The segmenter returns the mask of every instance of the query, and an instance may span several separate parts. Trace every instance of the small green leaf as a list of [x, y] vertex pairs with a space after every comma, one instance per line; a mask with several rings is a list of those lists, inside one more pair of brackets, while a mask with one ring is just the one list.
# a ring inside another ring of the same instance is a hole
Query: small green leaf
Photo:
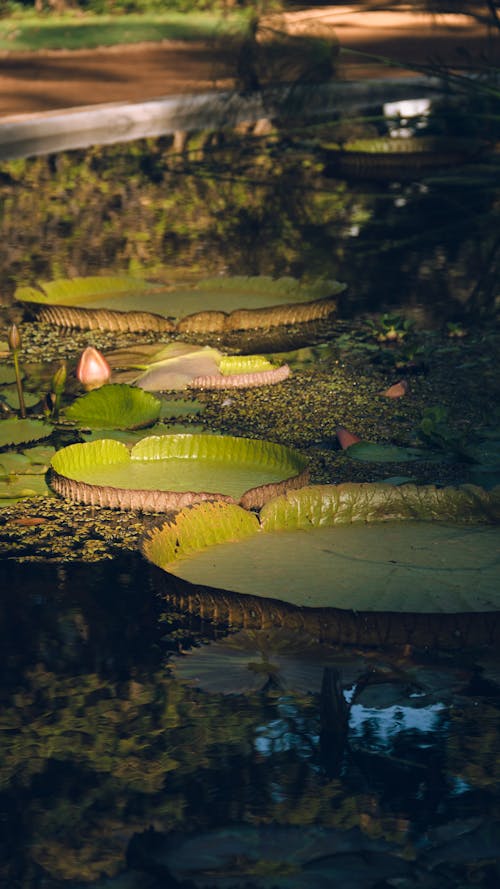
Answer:
[[0, 506], [6, 506], [21, 499], [29, 498], [39, 496], [53, 496], [46, 484], [44, 476], [38, 475], [17, 475], [6, 481], [0, 481]]
[[[0, 367], [0, 385], [10, 384], [15, 382], [16, 378], [14, 367], [12, 365], [2, 364]], [[5, 344], [7, 349], [9, 347]]]
[[94, 429], [139, 429], [153, 424], [160, 416], [161, 402], [148, 392], [123, 384], [110, 384], [94, 390], [79, 398], [65, 410], [66, 417], [80, 427]]
[[160, 415], [163, 418], [174, 418], [192, 415], [196, 415], [200, 413], [205, 409], [205, 405], [196, 400], [169, 400], [167, 401], [162, 401]]
[[23, 453], [29, 460], [32, 465], [48, 465], [55, 452], [55, 448], [53, 446], [41, 445], [24, 450]]
[[54, 427], [40, 420], [28, 419], [20, 419], [16, 417], [3, 420], [0, 420], [0, 447], [9, 446], [35, 441], [49, 437], [53, 431]]
[[8, 452], [0, 455], [0, 469], [4, 470], [1, 474], [6, 476], [19, 473], [24, 472], [30, 467], [30, 459], [22, 454], [14, 452]]
[[378, 463], [395, 462], [408, 462], [435, 458], [434, 454], [431, 455], [421, 449], [407, 447], [409, 448], [380, 444], [366, 441], [362, 441], [349, 446], [345, 452], [350, 458], [364, 462], [374, 462]]
[[[4, 386], [0, 391], [0, 399], [4, 399], [9, 407], [15, 410], [19, 410], [19, 395], [16, 387], [12, 386]], [[41, 400], [41, 396], [33, 393], [24, 391], [24, 402], [26, 407], [32, 407]]]

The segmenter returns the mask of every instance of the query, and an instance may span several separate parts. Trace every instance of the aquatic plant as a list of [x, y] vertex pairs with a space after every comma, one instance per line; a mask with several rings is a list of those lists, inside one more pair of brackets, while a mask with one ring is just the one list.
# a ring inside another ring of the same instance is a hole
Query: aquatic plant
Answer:
[[8, 342], [9, 348], [12, 354], [14, 365], [16, 383], [18, 395], [20, 416], [22, 419], [26, 418], [26, 409], [23, 390], [22, 379], [19, 362], [19, 353], [21, 348], [22, 342], [20, 334], [16, 324], [12, 324], [8, 332]]
[[257, 518], [228, 503], [205, 503], [179, 513], [174, 520], [153, 531], [142, 545], [146, 557], [164, 572], [155, 574], [159, 587], [168, 600], [233, 626], [303, 628], [325, 640], [366, 644], [429, 644], [437, 639], [445, 648], [497, 638], [500, 631], [500, 601], [498, 595], [498, 553], [500, 513], [500, 487], [490, 492], [471, 486], [438, 489], [434, 486], [372, 484], [368, 483], [305, 487], [268, 500]]
[[279, 492], [306, 484], [308, 479], [307, 462], [297, 451], [269, 442], [259, 440], [204, 434], [168, 434], [159, 436], [149, 436], [136, 443], [130, 451], [124, 443], [108, 439], [101, 439], [83, 444], [73, 444], [57, 452], [51, 461], [50, 484], [56, 492], [67, 499], [123, 509], [136, 509], [146, 512], [161, 512], [180, 509], [184, 506], [206, 500], [224, 500], [231, 503], [238, 502], [246, 509], [257, 508]]
[[208, 346], [201, 347], [178, 341], [164, 345], [141, 345], [117, 350], [109, 354], [107, 358], [112, 367], [118, 369], [112, 376], [115, 381], [129, 382], [147, 391], [160, 391], [190, 388], [211, 389], [238, 388], [249, 388], [281, 382], [289, 376], [291, 370], [286, 364], [278, 365], [261, 355], [226, 355], [214, 347]]
[[107, 384], [78, 398], [64, 410], [66, 418], [82, 428], [101, 429], [111, 428], [116, 429], [139, 429], [153, 424], [159, 418], [161, 407], [161, 402], [151, 394], [125, 384]]
[[[274, 278], [266, 276], [237, 276], [202, 279], [193, 286], [188, 283], [175, 289], [171, 286], [154, 284], [138, 279], [122, 277], [91, 276], [86, 278], [62, 279], [40, 283], [38, 287], [18, 287], [14, 297], [35, 311], [40, 320], [65, 327], [88, 329], [129, 331], [174, 331], [193, 333], [219, 333], [301, 323], [327, 317], [336, 311], [335, 297], [345, 289], [345, 285], [333, 280], [300, 281], [290, 277]], [[115, 301], [119, 307], [112, 308]]]
[[91, 346], [84, 350], [79, 359], [76, 370], [76, 377], [86, 390], [89, 391], [100, 387], [109, 382], [111, 375], [111, 369], [108, 363], [104, 357], [98, 350]]
[[0, 506], [4, 507], [12, 504], [22, 499], [38, 496], [52, 496], [45, 480], [45, 475], [51, 458], [55, 452], [55, 448], [51, 446], [37, 446], [20, 452], [7, 451], [0, 454]]
[[37, 419], [12, 417], [11, 418], [0, 420], [0, 447], [5, 447], [28, 443], [46, 438], [52, 434], [54, 427], [49, 424]]

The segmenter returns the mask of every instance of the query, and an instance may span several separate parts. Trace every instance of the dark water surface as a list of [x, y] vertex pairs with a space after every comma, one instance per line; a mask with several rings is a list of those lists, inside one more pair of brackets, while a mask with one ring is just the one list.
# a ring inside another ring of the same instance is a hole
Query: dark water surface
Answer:
[[[467, 651], [338, 649], [268, 631], [243, 632], [233, 647], [222, 646], [225, 633], [188, 614], [165, 608], [141, 555], [126, 553], [98, 562], [0, 561], [0, 884], [13, 889], [58, 889], [88, 885], [105, 889], [161, 889], [181, 887], [411, 889], [500, 885], [500, 655], [487, 647]], [[186, 153], [176, 155], [167, 139], [1, 164], [0, 250], [4, 321], [23, 320], [12, 299], [16, 285], [113, 270], [161, 278], [172, 274], [262, 274], [336, 278], [350, 285], [338, 308], [341, 320], [356, 322], [365, 315], [395, 311], [441, 332], [450, 324], [483, 330], [487, 362], [488, 336], [495, 331], [500, 267], [497, 124], [478, 98], [474, 115], [443, 107], [411, 125], [437, 135], [480, 137], [491, 149], [457, 165], [373, 175], [366, 160], [355, 174], [341, 173], [323, 145], [337, 138], [384, 135], [408, 125], [384, 119], [372, 108], [362, 120], [345, 120], [304, 131], [288, 130], [256, 140], [233, 135], [191, 136]]]
[[[2, 853], [6, 886], [76, 886], [85, 880], [108, 886], [101, 874], [121, 874], [128, 860], [127, 875], [109, 881], [109, 886], [170, 886], [168, 873], [204, 886], [327, 886], [339, 880], [343, 886], [383, 886], [389, 877], [401, 877], [405, 886], [469, 885], [495, 886], [499, 837], [498, 748], [500, 730], [498, 653], [485, 650], [458, 654], [329, 648], [329, 663], [338, 670], [346, 701], [359, 689], [345, 725], [343, 709], [330, 711], [335, 724], [329, 727], [314, 656], [301, 663], [300, 647], [268, 633], [269, 659], [292, 650], [282, 672], [283, 685], [252, 690], [247, 663], [256, 660], [247, 648], [214, 662], [220, 689], [251, 688], [247, 695], [214, 692], [213, 673], [202, 664], [198, 690], [177, 677], [177, 652], [216, 633], [184, 615], [163, 612], [139, 555], [101, 563], [57, 565], [2, 562], [2, 731], [1, 782]], [[291, 686], [310, 687], [311, 693], [288, 691], [287, 675]], [[185, 837], [191, 837], [192, 848], [182, 852]]]

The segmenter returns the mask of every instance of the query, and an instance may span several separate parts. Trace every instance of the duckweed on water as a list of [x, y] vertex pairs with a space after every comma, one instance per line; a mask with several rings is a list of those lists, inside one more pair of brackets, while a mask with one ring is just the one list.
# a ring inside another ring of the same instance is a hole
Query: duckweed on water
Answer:
[[[375, 361], [378, 353], [359, 349], [354, 326], [350, 338], [343, 324], [338, 348], [334, 337], [327, 349], [316, 350], [312, 362], [297, 366], [288, 380], [267, 389], [196, 393], [204, 408], [205, 431], [265, 439], [296, 448], [309, 460], [312, 484], [373, 481], [401, 475], [417, 483], [456, 484], [463, 482], [468, 468], [455, 460], [450, 462], [442, 460], [404, 464], [359, 463], [340, 450], [334, 430], [341, 424], [365, 440], [406, 447], [418, 444], [418, 429], [426, 409], [438, 405], [448, 412], [450, 433], [473, 442], [484, 428], [494, 423], [500, 385], [497, 372], [500, 349], [500, 336], [496, 330], [479, 330], [458, 341], [436, 333], [412, 333], [427, 350], [426, 371], [408, 375], [409, 393], [398, 400], [384, 399], [379, 393], [395, 382], [395, 370]], [[33, 498], [0, 510], [0, 551], [17, 558], [88, 561], [111, 557], [119, 549], [135, 549], [144, 531], [144, 518], [130, 519], [113, 510], [76, 506], [52, 498]], [[23, 326], [23, 361], [28, 367], [35, 362], [77, 358], [83, 347], [90, 344], [103, 351], [131, 345], [131, 335], [78, 332], [63, 334], [44, 325], [28, 324]], [[132, 341], [159, 342], [152, 334]], [[149, 523], [165, 518], [150, 516]]]
[[20, 561], [34, 561], [38, 559], [55, 562], [80, 561], [86, 562], [112, 558], [120, 552], [135, 551], [147, 527], [155, 525], [155, 517], [146, 518], [108, 509], [73, 505], [54, 498], [37, 498], [27, 501], [22, 501], [0, 511], [0, 556], [14, 558]]

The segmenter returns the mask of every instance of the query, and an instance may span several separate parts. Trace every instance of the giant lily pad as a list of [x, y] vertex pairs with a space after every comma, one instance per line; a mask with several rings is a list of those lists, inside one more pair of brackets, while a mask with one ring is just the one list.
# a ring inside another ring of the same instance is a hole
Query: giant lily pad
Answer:
[[247, 508], [258, 507], [280, 491], [304, 485], [308, 477], [305, 458], [293, 450], [270, 442], [227, 436], [196, 434], [172, 435], [145, 437], [130, 449], [119, 441], [105, 439], [69, 446], [56, 453], [51, 462], [50, 483], [55, 491], [66, 498], [86, 503], [151, 512], [158, 512], [179, 509], [188, 504], [210, 499], [222, 499], [232, 503], [238, 502]]
[[260, 519], [225, 504], [206, 504], [181, 512], [174, 521], [155, 531], [143, 546], [146, 557], [163, 570], [163, 586], [167, 594], [187, 605], [235, 626], [301, 626], [329, 640], [364, 643], [462, 644], [469, 640], [500, 637], [500, 488], [487, 492], [474, 486], [440, 489], [430, 486], [372, 484], [307, 487], [270, 500], [262, 509]]
[[16, 292], [16, 299], [29, 305], [43, 321], [63, 326], [89, 329], [138, 331], [143, 330], [165, 331], [175, 329], [191, 332], [223, 332], [227, 330], [244, 330], [304, 322], [326, 317], [335, 310], [334, 297], [346, 287], [338, 282], [321, 280], [309, 284], [287, 277], [276, 279], [263, 276], [204, 279], [193, 286], [187, 285], [174, 289], [131, 278], [102, 276], [41, 282], [38, 287], [19, 287]]
[[165, 290], [141, 280], [122, 276], [91, 276], [40, 282], [38, 288], [22, 286], [16, 289], [15, 298], [21, 302], [27, 303], [42, 321], [65, 327], [88, 329], [129, 331], [152, 330], [160, 332], [173, 330], [175, 324], [162, 313], [165, 302]]
[[427, 170], [452, 166], [473, 160], [485, 150], [486, 144], [474, 139], [449, 139], [440, 137], [396, 138], [377, 138], [353, 140], [342, 145], [334, 144], [322, 144], [327, 159], [339, 173], [359, 178], [390, 179], [412, 177]]
[[219, 389], [228, 388], [246, 388], [272, 384], [280, 382], [288, 377], [290, 370], [287, 365], [278, 366], [261, 355], [226, 356], [217, 349], [208, 346], [202, 347], [176, 341], [162, 347], [145, 345], [119, 349], [106, 357], [112, 368], [134, 368], [113, 374], [113, 380], [131, 383], [147, 391], [162, 391], [189, 388]]

